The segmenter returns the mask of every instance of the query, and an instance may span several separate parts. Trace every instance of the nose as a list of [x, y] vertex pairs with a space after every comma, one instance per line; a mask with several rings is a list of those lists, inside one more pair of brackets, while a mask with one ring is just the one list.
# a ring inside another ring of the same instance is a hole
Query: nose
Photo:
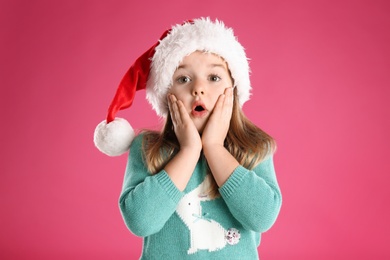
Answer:
[[195, 96], [197, 96], [204, 95], [205, 91], [205, 89], [204, 85], [200, 80], [196, 80], [194, 83], [192, 91], [192, 95]]

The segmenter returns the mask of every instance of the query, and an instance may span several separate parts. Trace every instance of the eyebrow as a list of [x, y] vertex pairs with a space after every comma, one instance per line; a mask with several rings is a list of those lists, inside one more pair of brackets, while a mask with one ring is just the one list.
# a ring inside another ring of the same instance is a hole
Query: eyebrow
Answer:
[[210, 67], [220, 67], [224, 69], [226, 68], [225, 65], [226, 64], [221, 64], [217, 63], [219, 64], [211, 64]]
[[[210, 64], [209, 67], [212, 68], [216, 67], [220, 67], [224, 69], [227, 68], [223, 65], [225, 64], [221, 64], [217, 63], [218, 64]], [[181, 65], [177, 67], [177, 71], [179, 69], [185, 69], [189, 66], [185, 64], [183, 65]]]

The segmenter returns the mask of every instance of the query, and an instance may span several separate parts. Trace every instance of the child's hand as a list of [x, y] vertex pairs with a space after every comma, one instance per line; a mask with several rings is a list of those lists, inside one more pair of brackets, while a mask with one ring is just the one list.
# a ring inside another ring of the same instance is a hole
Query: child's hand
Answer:
[[220, 95], [216, 103], [212, 113], [204, 130], [202, 136], [202, 141], [203, 147], [217, 145], [223, 146], [227, 133], [229, 129], [233, 106], [233, 88], [228, 88], [224, 90], [224, 94]]
[[202, 148], [202, 143], [198, 132], [183, 104], [179, 99], [178, 101], [174, 94], [168, 94], [168, 104], [170, 113], [174, 127], [175, 133], [180, 145], [180, 149], [190, 148], [191, 149], [197, 149], [200, 151]]

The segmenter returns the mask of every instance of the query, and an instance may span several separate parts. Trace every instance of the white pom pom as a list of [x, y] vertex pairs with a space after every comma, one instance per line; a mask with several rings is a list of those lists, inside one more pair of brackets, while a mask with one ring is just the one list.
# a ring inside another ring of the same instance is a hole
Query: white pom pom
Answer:
[[118, 156], [128, 151], [131, 144], [135, 136], [134, 130], [131, 126], [125, 119], [121, 118], [116, 118], [112, 121], [108, 125], [105, 120], [98, 124], [95, 130], [94, 135], [94, 142], [96, 147], [103, 153], [110, 156]]

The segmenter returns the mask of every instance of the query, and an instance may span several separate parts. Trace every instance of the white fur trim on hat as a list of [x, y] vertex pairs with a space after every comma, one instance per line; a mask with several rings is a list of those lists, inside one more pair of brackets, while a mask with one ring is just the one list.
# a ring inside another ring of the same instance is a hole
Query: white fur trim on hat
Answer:
[[118, 156], [128, 151], [131, 143], [135, 136], [134, 130], [129, 123], [125, 119], [121, 118], [115, 118], [113, 121], [107, 124], [106, 119], [99, 124], [97, 126], [94, 133], [94, 141], [95, 145], [101, 152], [110, 156]]
[[241, 106], [250, 98], [250, 93], [251, 89], [249, 75], [249, 64], [243, 47], [237, 40], [231, 28], [227, 28], [223, 23], [217, 20], [213, 22], [208, 18], [200, 18], [184, 24], [174, 26], [166, 37], [160, 41], [160, 43], [155, 49], [155, 53], [152, 59], [151, 68], [146, 87], [146, 96], [149, 102], [158, 115], [166, 118], [168, 111], [166, 100], [167, 92], [172, 83], [172, 77], [175, 71], [184, 57], [196, 51], [204, 51], [216, 54], [224, 59], [227, 63], [233, 79], [235, 88], [237, 86], [238, 99]]

